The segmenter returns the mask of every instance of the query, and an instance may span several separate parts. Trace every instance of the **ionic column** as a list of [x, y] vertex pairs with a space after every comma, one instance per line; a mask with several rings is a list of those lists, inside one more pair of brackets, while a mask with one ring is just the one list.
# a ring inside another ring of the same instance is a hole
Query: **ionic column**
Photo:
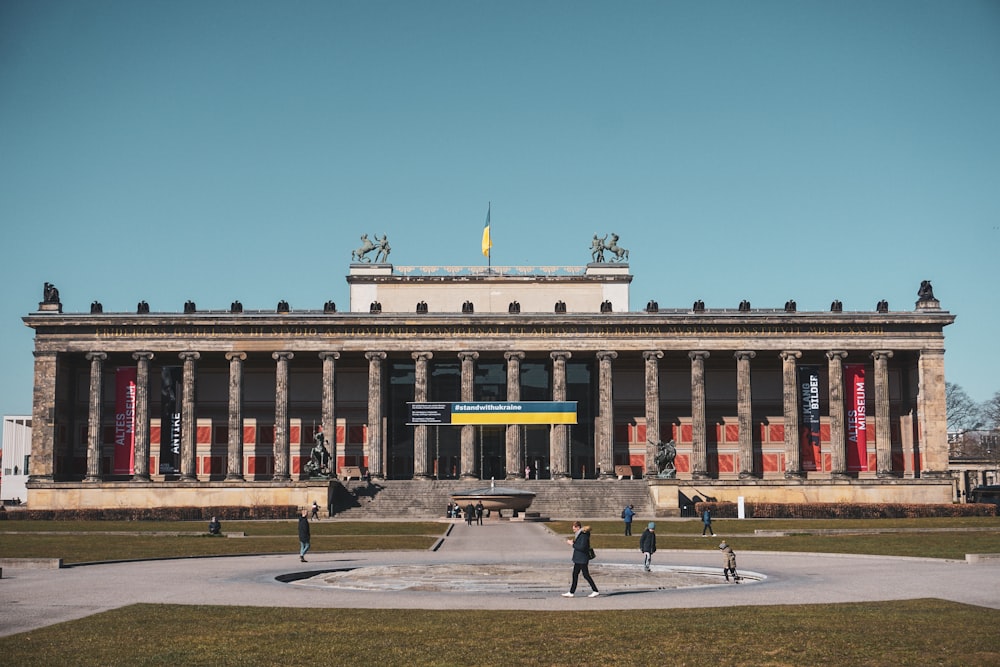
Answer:
[[876, 420], [876, 473], [878, 477], [892, 477], [890, 406], [888, 378], [888, 360], [893, 356], [893, 352], [888, 350], [877, 350], [871, 353], [874, 363], [875, 416]]
[[55, 387], [58, 355], [54, 352], [46, 352], [34, 351], [34, 373], [32, 406], [31, 461], [29, 481], [53, 481], [55, 469], [55, 432], [56, 396]]
[[[570, 478], [569, 469], [568, 446], [568, 432], [566, 424], [555, 424], [550, 426], [550, 473], [552, 479]], [[566, 361], [571, 357], [571, 353], [567, 351], [550, 352], [553, 363], [552, 385], [553, 401], [565, 401], [567, 394]]]
[[[505, 440], [507, 479], [524, 478], [524, 472], [522, 468], [523, 456], [520, 425], [510, 424], [506, 425]], [[507, 401], [516, 402], [520, 401], [520, 365], [525, 356], [525, 352], [517, 351], [509, 351], [504, 354], [507, 365]]]
[[920, 464], [919, 468], [921, 477], [945, 477], [949, 475], [948, 469], [947, 421], [944, 364], [944, 349], [922, 349], [918, 361], [918, 394], [917, 399]]
[[294, 355], [289, 351], [272, 352], [272, 357], [276, 362], [275, 411], [274, 440], [274, 481], [290, 481], [290, 455], [289, 432], [288, 399], [288, 384], [289, 362]]
[[90, 363], [89, 409], [88, 418], [87, 473], [84, 482], [101, 482], [101, 446], [102, 392], [102, 379], [103, 363], [107, 356], [104, 352], [91, 352], [86, 354], [86, 358]]
[[149, 481], [150, 441], [149, 384], [149, 376], [150, 362], [154, 356], [152, 352], [141, 351], [133, 353], [132, 357], [137, 361], [135, 421], [135, 452], [133, 481]]
[[598, 408], [599, 412], [596, 459], [597, 465], [600, 470], [600, 479], [614, 479], [613, 449], [614, 425], [612, 387], [612, 370], [611, 361], [617, 358], [617, 351], [599, 351], [596, 356], [599, 364]]
[[[418, 425], [413, 427], [414, 439], [414, 475], [415, 479], [428, 480], [432, 478], [432, 469], [430, 463], [428, 436], [428, 425]], [[426, 402], [428, 398], [428, 365], [433, 356], [432, 352], [415, 352], [410, 355], [415, 361], [415, 371], [414, 402]]]
[[643, 351], [643, 358], [645, 362], [645, 411], [646, 433], [645, 476], [649, 477], [654, 476], [658, 473], [656, 462], [656, 447], [661, 438], [660, 431], [659, 409], [660, 397], [658, 367], [658, 360], [664, 357], [663, 351]]
[[188, 351], [179, 353], [179, 357], [183, 362], [182, 389], [181, 442], [181, 481], [197, 481], [196, 464], [196, 433], [197, 429], [195, 404], [196, 362], [200, 357], [200, 353], [195, 351]]
[[365, 352], [365, 358], [369, 361], [368, 404], [368, 422], [366, 447], [368, 459], [368, 469], [371, 476], [376, 479], [384, 479], [383, 454], [384, 445], [382, 434], [383, 409], [382, 402], [382, 364], [388, 354], [380, 352]]
[[799, 391], [797, 380], [796, 362], [801, 356], [801, 351], [786, 350], [779, 353], [782, 360], [783, 395], [784, 439], [785, 467], [784, 478], [800, 478], [804, 476], [801, 468], [798, 397]]
[[242, 409], [243, 391], [243, 363], [248, 356], [243, 352], [229, 352], [224, 356], [229, 362], [228, 422], [227, 461], [226, 481], [243, 481], [243, 448], [244, 450]]
[[752, 478], [754, 471], [753, 444], [752, 401], [750, 369], [750, 360], [756, 356], [755, 351], [735, 351], [734, 356], [737, 361], [737, 384], [739, 447], [739, 479]]
[[[476, 426], [466, 424], [461, 427], [461, 479], [476, 479], [475, 440]], [[478, 352], [470, 351], [458, 352], [458, 356], [461, 361], [461, 402], [470, 402], [474, 400], [474, 362], [479, 356]]]
[[847, 351], [837, 350], [827, 351], [829, 380], [829, 408], [830, 430], [831, 464], [831, 472], [833, 476], [847, 476], [846, 465], [846, 451], [844, 411], [843, 367], [842, 361], [847, 355]]
[[340, 353], [335, 351], [325, 351], [318, 354], [322, 362], [321, 422], [325, 442], [329, 446], [331, 459], [330, 464], [331, 476], [336, 474], [337, 457], [338, 453], [337, 448], [335, 402], [335, 368], [336, 362], [340, 357]]
[[691, 397], [692, 425], [692, 479], [709, 479], [707, 453], [707, 433], [704, 361], [711, 355], [708, 351], [691, 351], [688, 355], [691, 360]]

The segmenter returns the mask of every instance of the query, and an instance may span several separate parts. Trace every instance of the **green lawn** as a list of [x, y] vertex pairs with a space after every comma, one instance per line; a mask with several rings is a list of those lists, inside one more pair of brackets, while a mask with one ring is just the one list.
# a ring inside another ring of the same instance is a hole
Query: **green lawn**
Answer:
[[33, 665], [211, 665], [526, 665], [549, 666], [616, 665], [770, 665], [951, 665], [960, 666], [1000, 664], [1000, 611], [935, 600], [893, 602], [676, 610], [536, 612], [513, 611], [421, 611], [417, 614], [399, 610], [258, 608], [206, 606], [136, 605], [1, 639], [2, 664], [13, 667]]

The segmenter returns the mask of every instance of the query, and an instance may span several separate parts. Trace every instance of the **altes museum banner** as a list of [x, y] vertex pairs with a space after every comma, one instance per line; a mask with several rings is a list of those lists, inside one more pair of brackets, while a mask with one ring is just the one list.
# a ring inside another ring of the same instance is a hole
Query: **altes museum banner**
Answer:
[[135, 430], [135, 420], [137, 381], [136, 367], [121, 367], [116, 370], [116, 403], [114, 425], [114, 449], [113, 474], [120, 475], [129, 475], [134, 473]]
[[853, 472], [868, 471], [866, 415], [865, 364], [844, 364], [844, 375], [847, 441], [846, 446], [846, 454], [847, 470]]

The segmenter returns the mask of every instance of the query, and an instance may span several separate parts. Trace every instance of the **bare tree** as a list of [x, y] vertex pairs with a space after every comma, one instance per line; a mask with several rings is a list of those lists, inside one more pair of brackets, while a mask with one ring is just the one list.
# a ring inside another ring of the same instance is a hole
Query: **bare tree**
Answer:
[[[983, 410], [981, 406], [972, 399], [961, 386], [954, 383], [946, 382], [946, 395], [947, 427], [949, 431], [956, 432], [980, 428], [984, 420]], [[1000, 391], [993, 400], [1000, 408]]]
[[981, 416], [984, 422], [994, 430], [1000, 430], [1000, 390], [993, 395], [993, 397], [981, 405]]

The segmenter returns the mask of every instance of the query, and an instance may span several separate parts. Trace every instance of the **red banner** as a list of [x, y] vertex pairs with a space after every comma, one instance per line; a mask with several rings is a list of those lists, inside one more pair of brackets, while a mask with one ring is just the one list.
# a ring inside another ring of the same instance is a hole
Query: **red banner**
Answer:
[[816, 471], [821, 470], [821, 436], [819, 366], [798, 366], [800, 425], [800, 465], [802, 471]]
[[865, 364], [844, 364], [844, 383], [846, 391], [846, 399], [845, 403], [847, 419], [846, 460], [848, 471], [868, 471], [866, 416]]
[[137, 383], [135, 367], [117, 368], [116, 377], [116, 403], [114, 429], [114, 455], [113, 474], [119, 475], [134, 474], [135, 424], [135, 414]]

